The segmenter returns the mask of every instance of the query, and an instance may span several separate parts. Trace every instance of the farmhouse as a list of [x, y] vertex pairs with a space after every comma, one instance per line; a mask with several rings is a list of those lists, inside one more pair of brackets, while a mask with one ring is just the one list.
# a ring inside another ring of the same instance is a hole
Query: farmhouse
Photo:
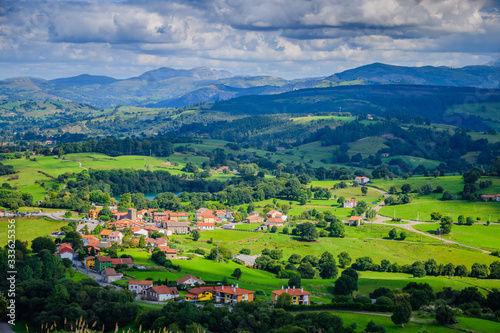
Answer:
[[195, 216], [198, 221], [208, 223], [213, 223], [216, 221], [217, 217], [214, 213], [213, 211], [209, 210], [205, 211], [201, 212], [203, 213], [196, 213], [196, 216]]
[[190, 289], [186, 295], [184, 296], [184, 300], [187, 301], [208, 301], [213, 299], [214, 291], [215, 287], [195, 287], [197, 288]]
[[346, 208], [355, 208], [357, 205], [357, 200], [353, 198], [354, 199], [346, 199], [343, 203], [343, 207]]
[[85, 267], [88, 269], [94, 269], [95, 267], [95, 257], [93, 256], [87, 256], [89, 257], [85, 257], [84, 260]]
[[275, 210], [272, 210], [270, 211], [266, 214], [267, 219], [268, 218], [280, 218], [284, 215], [280, 212]]
[[351, 216], [348, 222], [348, 225], [351, 226], [360, 226], [362, 220], [360, 216]]
[[147, 230], [143, 229], [139, 229], [137, 230], [132, 230], [134, 236], [138, 237], [142, 236], [147, 237], [149, 234]]
[[124, 235], [120, 232], [107, 229], [102, 231], [101, 232], [100, 234], [102, 241], [108, 241], [112, 242], [119, 243], [121, 244], [123, 236]]
[[215, 229], [215, 223], [211, 222], [198, 222], [197, 224], [198, 230], [202, 231], [213, 230]]
[[165, 224], [167, 229], [173, 233], [178, 234], [187, 234], [188, 232], [188, 222], [180, 222], [170, 221], [166, 221]]
[[480, 196], [481, 200], [486, 201], [500, 201], [500, 194], [496, 195], [482, 195]]
[[59, 257], [62, 259], [66, 258], [72, 260], [73, 260], [73, 250], [71, 245], [67, 243], [61, 243], [59, 247], [57, 252], [58, 252]]
[[246, 266], [248, 266], [253, 267], [255, 264], [257, 258], [261, 256], [261, 254], [253, 255], [254, 256], [249, 255], [237, 254], [239, 255], [235, 255], [234, 258], [235, 259], [241, 260], [244, 264]]
[[157, 246], [166, 256], [167, 259], [177, 259], [177, 249], [173, 249], [168, 246]]
[[147, 289], [153, 286], [153, 281], [147, 280], [130, 280], [128, 284], [128, 290], [129, 290], [137, 294], [141, 294], [142, 293]]
[[198, 284], [199, 285], [203, 285], [206, 283], [201, 279], [196, 277], [196, 276], [187, 275], [181, 278], [180, 278], [176, 281], [178, 285], [181, 284], [183, 284], [188, 285], [192, 287]]
[[245, 301], [252, 302], [254, 299], [254, 291], [238, 288], [238, 284], [235, 286], [215, 286], [214, 291], [215, 295], [214, 300], [218, 303], [230, 304], [234, 305], [240, 302]]
[[364, 185], [368, 183], [370, 179], [367, 177], [356, 177], [355, 180], [355, 182], [360, 183], [358, 184]]
[[267, 225], [270, 229], [273, 226], [275, 226], [279, 228], [283, 227], [284, 223], [284, 221], [280, 218], [268, 218]]
[[264, 218], [260, 216], [254, 215], [252, 215], [245, 218], [245, 222], [248, 223], [262, 223], [264, 222]]
[[121, 273], [117, 273], [114, 268], [107, 268], [101, 271], [101, 278], [103, 282], [108, 283], [109, 283], [120, 280], [123, 276], [123, 274]]
[[277, 300], [279, 295], [286, 293], [292, 296], [292, 304], [295, 305], [309, 305], [310, 297], [311, 294], [308, 292], [303, 290], [303, 288], [299, 289], [291, 288], [289, 287], [285, 288], [283, 286], [281, 290], [276, 290], [272, 291], [273, 297], [273, 304], [275, 304]]
[[97, 219], [98, 217], [99, 210], [96, 210], [92, 209], [87, 212], [87, 214], [88, 218], [93, 219]]
[[146, 297], [148, 300], [155, 301], [165, 301], [179, 297], [179, 293], [177, 289], [178, 288], [173, 288], [165, 286], [155, 286], [149, 288], [145, 290]]

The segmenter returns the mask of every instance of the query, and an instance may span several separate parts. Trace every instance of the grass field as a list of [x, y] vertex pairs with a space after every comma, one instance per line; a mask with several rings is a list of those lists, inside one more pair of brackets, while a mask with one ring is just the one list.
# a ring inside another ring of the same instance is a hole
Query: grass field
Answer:
[[[488, 226], [481, 224], [469, 226], [463, 225], [454, 225], [450, 234], [442, 236], [445, 238], [451, 238], [451, 240], [464, 244], [469, 245], [483, 249], [492, 251], [496, 250], [500, 250], [500, 225], [492, 225]], [[415, 225], [414, 228], [431, 234], [436, 234], [436, 229], [440, 226], [439, 223], [428, 223], [424, 224]]]
[[382, 215], [405, 219], [418, 219], [422, 221], [431, 221], [430, 217], [430, 213], [434, 211], [439, 211], [445, 216], [451, 216], [453, 221], [457, 221], [459, 215], [470, 216], [474, 218], [480, 217], [480, 221], [485, 222], [491, 219], [491, 222], [497, 222], [500, 218], [500, 202], [479, 202], [426, 200], [426, 196], [421, 198], [416, 198], [409, 204], [404, 205], [386, 206], [382, 208], [379, 212]]
[[[22, 241], [28, 241], [30, 242], [34, 239], [40, 236], [45, 236], [55, 231], [57, 231], [63, 226], [68, 224], [65, 222], [55, 221], [43, 218], [41, 219], [28, 219], [24, 220], [20, 219], [15, 222], [16, 227], [15, 230], [16, 239]], [[8, 224], [9, 224], [7, 220], [0, 220], [0, 247], [6, 245], [8, 241]]]
[[500, 323], [491, 321], [474, 318], [461, 317], [457, 317], [457, 321], [458, 319], [460, 323], [453, 325], [462, 329], [467, 329], [483, 333], [496, 333], [500, 332]]
[[389, 147], [383, 143], [387, 140], [379, 137], [368, 137], [349, 144], [350, 150], [349, 148], [348, 154], [351, 156], [355, 155], [359, 153], [364, 157], [362, 158], [366, 158], [370, 155], [373, 155], [381, 149]]

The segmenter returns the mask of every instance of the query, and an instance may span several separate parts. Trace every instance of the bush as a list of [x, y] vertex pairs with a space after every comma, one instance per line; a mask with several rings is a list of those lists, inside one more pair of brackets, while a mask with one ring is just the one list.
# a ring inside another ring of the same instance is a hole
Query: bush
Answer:
[[251, 253], [250, 249], [249, 249], [244, 248], [240, 250], [239, 253], [245, 255], [250, 255]]
[[205, 255], [206, 253], [206, 251], [200, 248], [198, 248], [194, 250], [194, 253], [202, 255]]

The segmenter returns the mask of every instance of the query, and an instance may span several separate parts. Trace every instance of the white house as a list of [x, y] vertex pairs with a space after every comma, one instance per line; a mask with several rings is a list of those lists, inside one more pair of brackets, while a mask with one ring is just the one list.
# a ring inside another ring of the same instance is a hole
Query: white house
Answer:
[[153, 286], [153, 281], [147, 280], [130, 280], [128, 286], [128, 290], [129, 290], [137, 294], [141, 294], [142, 293]]
[[132, 234], [135, 236], [139, 237], [141, 236], [148, 237], [149, 234], [147, 230], [143, 229], [141, 229], [136, 231]]
[[215, 223], [211, 222], [198, 222], [197, 225], [198, 230], [202, 231], [213, 230], [215, 229]]
[[181, 278], [176, 281], [178, 285], [181, 284], [185, 284], [193, 287], [194, 286], [197, 284], [200, 285], [204, 285], [205, 283], [204, 281], [199, 278], [198, 278], [195, 276], [188, 275]]
[[155, 301], [165, 301], [179, 297], [179, 293], [177, 289], [178, 288], [172, 288], [164, 286], [154, 286], [156, 287], [151, 287], [147, 289], [146, 289], [145, 293], [148, 300]]
[[368, 184], [367, 183], [371, 180], [367, 177], [357, 177], [356, 176], [355, 181], [358, 183], [362, 185]]

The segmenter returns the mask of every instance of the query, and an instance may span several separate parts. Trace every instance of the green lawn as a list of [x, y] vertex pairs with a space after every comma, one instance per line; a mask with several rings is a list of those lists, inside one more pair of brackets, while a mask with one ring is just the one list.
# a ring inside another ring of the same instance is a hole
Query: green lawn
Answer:
[[357, 332], [362, 331], [371, 320], [377, 325], [384, 326], [388, 333], [400, 333], [404, 332], [413, 333], [427, 332], [446, 333], [456, 332], [455, 330], [442, 326], [433, 320], [422, 320], [419, 318], [404, 325], [405, 327], [401, 329], [401, 325], [395, 325], [389, 316], [377, 315], [369, 314], [351, 313], [336, 311], [331, 311], [336, 315], [342, 318], [345, 327], [355, 323], [357, 326]]
[[456, 318], [460, 323], [453, 325], [462, 329], [467, 329], [483, 333], [496, 333], [500, 332], [500, 323], [491, 321], [474, 318], [458, 317]]
[[[44, 218], [40, 219], [28, 219], [24, 220], [20, 219], [15, 221], [16, 229], [15, 227], [16, 233], [15, 234], [17, 240], [26, 241], [31, 241], [36, 238], [40, 236], [45, 236], [55, 231], [57, 231], [63, 226], [68, 224], [65, 222], [55, 221]], [[9, 224], [7, 220], [2, 220], [0, 223], [0, 246], [6, 245], [8, 240], [8, 224]]]
[[[452, 231], [449, 235], [445, 235], [442, 237], [464, 244], [492, 251], [496, 250], [500, 250], [500, 225], [493, 225], [487, 226], [482, 224], [472, 225], [473, 226], [461, 225], [453, 225]], [[415, 225], [414, 228], [432, 234], [436, 235], [436, 229], [440, 226], [439, 223], [428, 223], [424, 224]]]
[[488, 221], [491, 218], [492, 223], [500, 220], [500, 202], [479, 202], [457, 201], [426, 200], [426, 196], [421, 198], [416, 198], [409, 204], [404, 205], [386, 206], [379, 211], [380, 214], [385, 216], [406, 219], [412, 219], [416, 220], [417, 218], [421, 221], [431, 221], [430, 217], [430, 213], [434, 211], [439, 211], [445, 216], [451, 216], [453, 221], [457, 221], [459, 215], [470, 216], [474, 218], [479, 217], [482, 222]]

